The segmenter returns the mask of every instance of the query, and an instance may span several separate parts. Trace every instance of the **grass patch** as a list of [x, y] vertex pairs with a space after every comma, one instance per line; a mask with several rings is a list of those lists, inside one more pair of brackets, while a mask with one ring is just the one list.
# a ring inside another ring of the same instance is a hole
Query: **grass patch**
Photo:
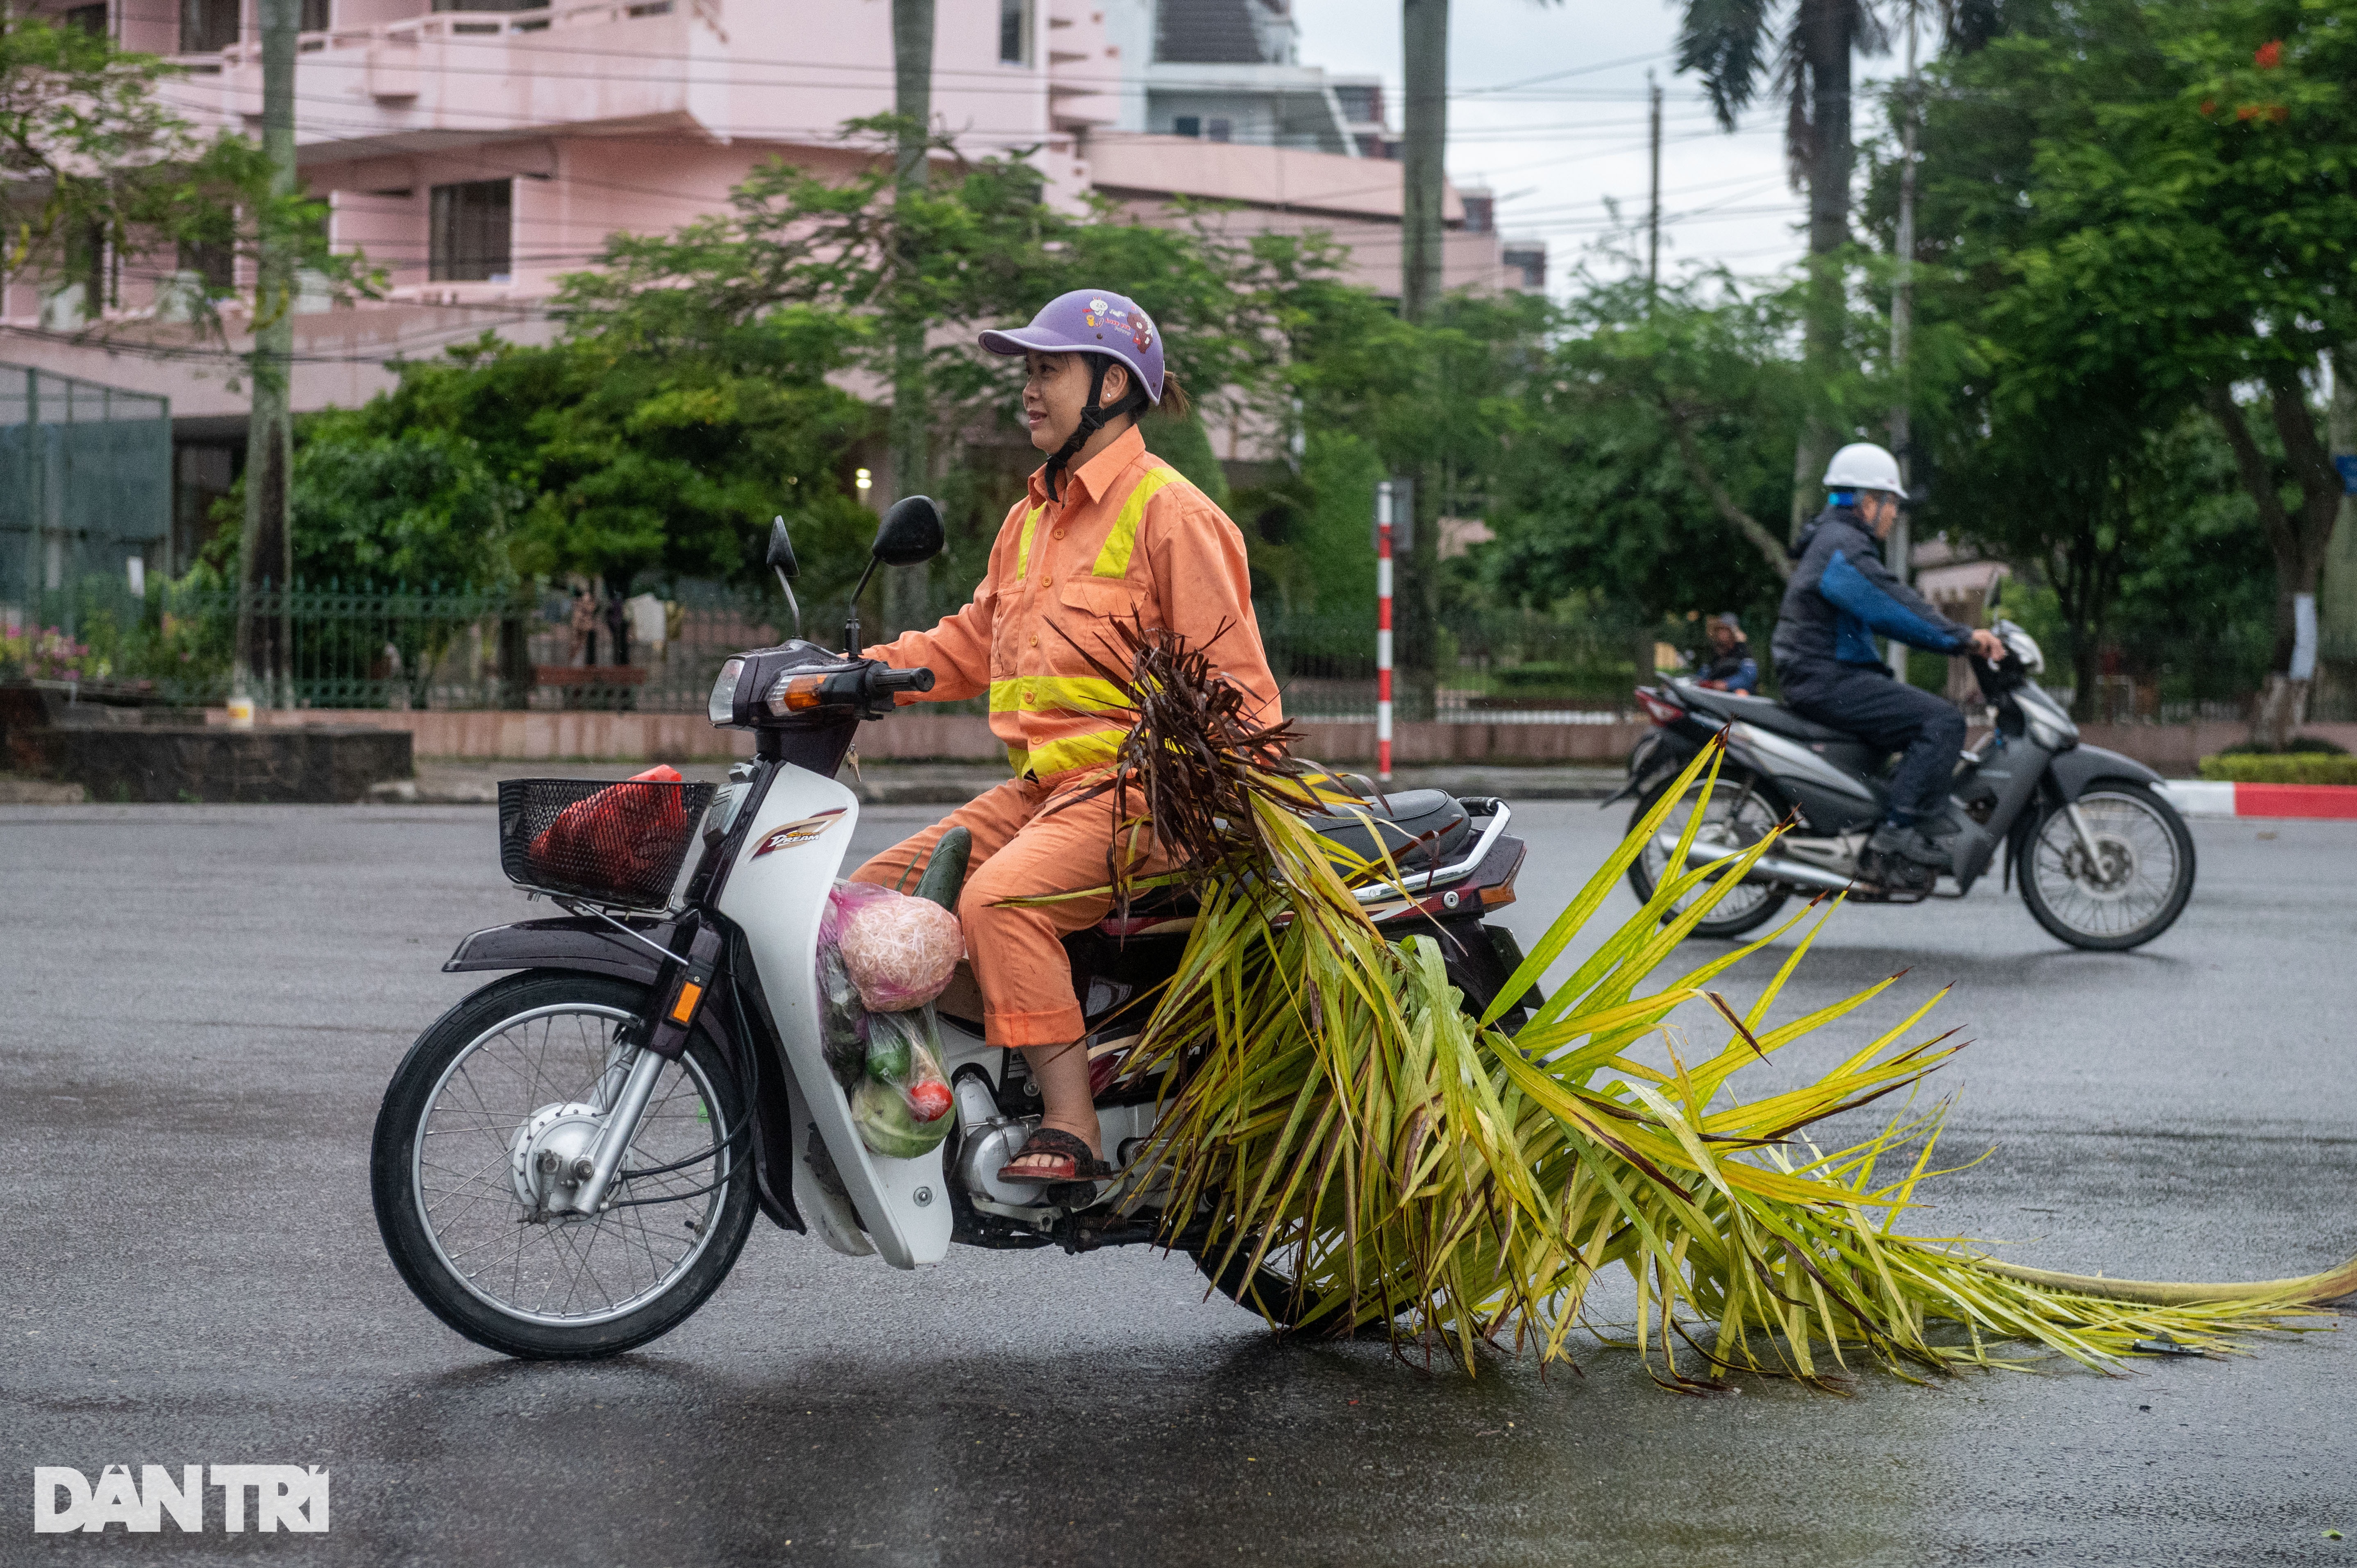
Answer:
[[2197, 765], [2200, 778], [2210, 780], [2279, 784], [2357, 786], [2357, 757], [2305, 751], [2273, 754], [2224, 754], [2202, 757]]

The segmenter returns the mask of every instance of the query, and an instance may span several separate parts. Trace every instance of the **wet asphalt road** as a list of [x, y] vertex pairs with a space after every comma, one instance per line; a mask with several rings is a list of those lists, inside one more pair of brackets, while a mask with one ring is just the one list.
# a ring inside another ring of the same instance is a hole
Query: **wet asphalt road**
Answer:
[[[1577, 1374], [1500, 1364], [1472, 1382], [1394, 1363], [1379, 1348], [1279, 1344], [1177, 1260], [1134, 1249], [1080, 1257], [956, 1251], [941, 1268], [908, 1276], [759, 1222], [734, 1275], [696, 1318], [643, 1351], [598, 1366], [508, 1363], [446, 1331], [409, 1297], [379, 1247], [366, 1193], [367, 1137], [384, 1078], [412, 1036], [472, 983], [437, 971], [457, 935], [528, 913], [498, 875], [488, 809], [91, 808], [0, 810], [0, 1140], [10, 1175], [0, 1209], [0, 1562], [180, 1561], [243, 1553], [306, 1563], [2295, 1563], [2357, 1562], [2357, 1340], [2337, 1334], [2267, 1343], [2246, 1360], [2169, 1362], [2109, 1380], [2061, 1367], [1917, 1387], [1869, 1374], [1845, 1399], [1758, 1384], [1706, 1401], [1659, 1392], [1629, 1355], [1590, 1348]], [[1802, 1008], [1912, 965], [1865, 1018], [1893, 1022], [1941, 983], [1957, 986], [1934, 1015], [1977, 1041], [1951, 1071], [1953, 1153], [1993, 1156], [1940, 1184], [1919, 1230], [2005, 1238], [2019, 1262], [2148, 1277], [2248, 1277], [2314, 1270], [2356, 1251], [2357, 824], [2197, 822], [2201, 883], [2179, 928], [2137, 955], [2068, 953], [1994, 887], [1959, 904], [1842, 913], [1788, 994]], [[34, 1537], [27, 1501], [33, 1465], [323, 1464], [334, 1475], [328, 1535], [222, 1535], [215, 1493], [208, 1535]], [[1566, 803], [1531, 805], [1518, 821], [1534, 846], [1513, 920], [1527, 943], [1609, 846], [1621, 814]], [[879, 846], [931, 812], [871, 809], [860, 848]], [[1855, 1047], [1865, 1023], [1793, 1051], [1820, 1069]]]

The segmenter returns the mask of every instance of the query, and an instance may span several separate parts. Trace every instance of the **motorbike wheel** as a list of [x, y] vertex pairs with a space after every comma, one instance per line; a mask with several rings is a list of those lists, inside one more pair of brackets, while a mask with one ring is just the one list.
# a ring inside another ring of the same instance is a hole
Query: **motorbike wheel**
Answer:
[[[1774, 828], [1778, 814], [1764, 798], [1744, 788], [1744, 779], [1723, 775], [1710, 791], [1703, 825], [1696, 834], [1696, 843], [1746, 849]], [[1745, 883], [1729, 891], [1693, 930], [1695, 937], [1726, 940], [1740, 937], [1772, 919], [1790, 897], [1782, 885]], [[1651, 901], [1670, 854], [1656, 843], [1648, 844], [1629, 865], [1629, 884], [1641, 903]], [[1706, 790], [1706, 782], [1698, 778], [1687, 787], [1686, 797], [1666, 815], [1656, 835], [1678, 836]], [[1674, 784], [1674, 778], [1657, 786], [1640, 800], [1630, 819], [1632, 832]]]
[[525, 1359], [591, 1359], [614, 1355], [657, 1338], [694, 1313], [726, 1277], [747, 1237], [755, 1206], [751, 1161], [727, 1136], [747, 1120], [743, 1091], [717, 1046], [701, 1028], [659, 1077], [607, 1207], [593, 1217], [549, 1213], [537, 1171], [543, 1154], [577, 1152], [597, 1112], [611, 1101], [637, 1053], [628, 1036], [651, 1002], [645, 988], [604, 976], [541, 972], [508, 977], [479, 990], [426, 1029], [394, 1071], [375, 1127], [371, 1170], [374, 1210], [387, 1251], [411, 1290], [446, 1325], [486, 1348]]
[[2076, 803], [2098, 850], [2099, 864], [2091, 864], [2062, 805], [2043, 807], [2030, 832], [2019, 869], [2022, 897], [2030, 913], [2048, 932], [2072, 946], [2093, 950], [2131, 950], [2159, 936], [2174, 923], [2189, 900], [2195, 875], [2195, 852], [2190, 831], [2173, 807], [2143, 784], [2115, 783], [2087, 790]]

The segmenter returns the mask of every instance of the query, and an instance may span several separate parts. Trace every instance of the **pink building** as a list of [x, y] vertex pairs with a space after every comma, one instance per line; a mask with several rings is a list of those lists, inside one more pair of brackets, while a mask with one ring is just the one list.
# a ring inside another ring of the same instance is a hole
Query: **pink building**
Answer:
[[[296, 408], [356, 403], [391, 382], [382, 365], [491, 331], [529, 342], [551, 331], [542, 309], [560, 274], [585, 267], [615, 231], [662, 231], [724, 206], [729, 188], [768, 157], [848, 172], [863, 156], [839, 142], [841, 123], [892, 108], [890, 6], [880, 0], [605, 0], [510, 8], [513, 0], [305, 0], [296, 91], [298, 160], [309, 189], [331, 202], [334, 242], [361, 250], [391, 278], [388, 298], [340, 308], [317, 296], [297, 319]], [[1396, 293], [1402, 183], [1376, 81], [1332, 77], [1297, 62], [1288, 0], [939, 0], [932, 92], [935, 120], [969, 156], [1028, 149], [1057, 194], [1103, 193], [1148, 222], [1177, 195], [1238, 203], [1232, 224], [1297, 231], [1321, 228], [1353, 248], [1362, 282]], [[169, 336], [174, 275], [116, 267], [83, 285], [9, 278], [0, 298], [12, 359], [172, 398], [183, 482], [194, 497], [227, 479], [246, 411], [228, 362], [161, 356], [138, 340]], [[172, 56], [189, 69], [170, 94], [196, 120], [258, 131], [262, 92], [255, 0], [41, 0], [41, 6], [111, 30], [125, 47]], [[1452, 287], [1526, 287], [1541, 282], [1527, 255], [1505, 256], [1479, 200], [1471, 210], [1450, 192], [1446, 263]], [[87, 340], [93, 317], [107, 318], [112, 349]], [[182, 256], [185, 272], [206, 271], [206, 257]]]

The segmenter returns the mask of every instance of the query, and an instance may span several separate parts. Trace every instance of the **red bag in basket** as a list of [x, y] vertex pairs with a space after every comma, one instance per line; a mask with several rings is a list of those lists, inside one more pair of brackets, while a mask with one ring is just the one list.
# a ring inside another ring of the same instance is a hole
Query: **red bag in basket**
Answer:
[[576, 881], [598, 861], [611, 866], [616, 881], [643, 876], [658, 867], [686, 826], [682, 790], [632, 788], [640, 783], [680, 784], [684, 776], [669, 765], [658, 765], [564, 809], [530, 846], [529, 860], [536, 867], [572, 872]]

